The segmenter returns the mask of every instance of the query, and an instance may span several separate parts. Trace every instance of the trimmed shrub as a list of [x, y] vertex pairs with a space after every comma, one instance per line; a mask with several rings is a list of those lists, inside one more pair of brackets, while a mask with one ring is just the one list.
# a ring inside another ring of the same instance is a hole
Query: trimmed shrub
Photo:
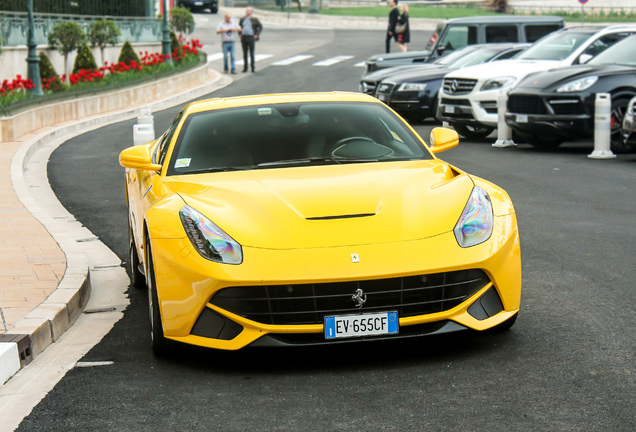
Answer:
[[81, 45], [78, 49], [77, 56], [76, 56], [72, 73], [77, 74], [81, 70], [89, 71], [90, 70], [97, 70], [98, 68], [94, 57], [91, 49], [86, 45]]
[[182, 46], [177, 37], [175, 33], [176, 32], [170, 31], [169, 36], [170, 34], [170, 47], [172, 58], [177, 61], [181, 59], [183, 55], [183, 51]]
[[50, 91], [57, 92], [65, 90], [66, 88], [65, 84], [61, 81], [49, 58], [43, 51], [39, 53], [40, 62], [39, 66], [40, 76], [43, 82], [44, 89]]
[[126, 41], [123, 45], [119, 55], [118, 62], [123, 63], [129, 65], [133, 61], [140, 63], [140, 60], [137, 54], [134, 50], [130, 42]]

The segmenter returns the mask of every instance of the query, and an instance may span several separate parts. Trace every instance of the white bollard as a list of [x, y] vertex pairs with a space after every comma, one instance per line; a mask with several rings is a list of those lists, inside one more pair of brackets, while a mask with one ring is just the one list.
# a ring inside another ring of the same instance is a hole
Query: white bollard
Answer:
[[145, 144], [154, 140], [155, 139], [154, 128], [152, 124], [135, 124], [133, 127], [133, 145], [135, 146]]
[[512, 131], [505, 121], [505, 115], [507, 108], [507, 94], [505, 90], [500, 90], [497, 100], [498, 118], [497, 134], [498, 138], [496, 142], [491, 146], [497, 148], [502, 148], [516, 146], [512, 138]]
[[608, 159], [616, 157], [611, 150], [611, 95], [608, 93], [597, 93], [595, 101], [594, 144], [594, 151], [587, 157], [595, 159]]
[[133, 127], [133, 143], [135, 146], [147, 143], [155, 139], [154, 124], [154, 119], [149, 108], [141, 109], [141, 115], [137, 117], [137, 123]]

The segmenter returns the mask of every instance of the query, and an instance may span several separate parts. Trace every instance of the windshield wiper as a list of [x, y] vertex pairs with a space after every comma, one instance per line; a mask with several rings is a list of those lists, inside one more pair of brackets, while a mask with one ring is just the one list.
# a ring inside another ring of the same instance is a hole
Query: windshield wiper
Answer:
[[207, 173], [224, 172], [237, 171], [248, 170], [251, 168], [249, 167], [212, 167], [208, 168], [204, 168], [185, 172], [181, 173], [184, 174], [194, 174]]
[[342, 162], [341, 161], [332, 157], [308, 157], [304, 158], [281, 160], [268, 162], [264, 162], [257, 165], [255, 165], [259, 168], [263, 168], [284, 166], [288, 166], [303, 165], [315, 163], [322, 163], [329, 162], [338, 164]]

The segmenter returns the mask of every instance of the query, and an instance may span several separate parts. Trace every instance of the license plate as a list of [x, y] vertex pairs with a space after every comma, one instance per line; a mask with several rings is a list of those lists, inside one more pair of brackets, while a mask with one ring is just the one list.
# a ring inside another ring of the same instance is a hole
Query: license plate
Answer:
[[526, 115], [517, 115], [516, 118], [517, 122], [520, 123], [528, 123], [528, 116]]
[[399, 324], [397, 312], [382, 312], [380, 313], [375, 313], [348, 315], [330, 316], [325, 317], [325, 339], [348, 338], [381, 335], [389, 335], [399, 333]]
[[455, 113], [455, 106], [444, 106], [444, 109], [446, 113], [450, 113], [451, 114]]
[[203, 2], [201, 1], [195, 1], [194, 4], [196, 6], [202, 6], [203, 4]]

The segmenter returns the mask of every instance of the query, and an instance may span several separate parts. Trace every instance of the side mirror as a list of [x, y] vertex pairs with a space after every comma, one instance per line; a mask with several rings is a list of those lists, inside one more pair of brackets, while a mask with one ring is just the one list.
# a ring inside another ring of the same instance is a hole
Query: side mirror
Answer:
[[434, 154], [442, 152], [451, 149], [455, 147], [459, 144], [459, 137], [457, 132], [448, 128], [436, 127], [431, 131], [430, 136], [430, 149]]
[[153, 164], [149, 146], [145, 145], [136, 146], [128, 148], [120, 152], [119, 162], [122, 167], [127, 168], [142, 170], [159, 171], [162, 167], [160, 164]]

